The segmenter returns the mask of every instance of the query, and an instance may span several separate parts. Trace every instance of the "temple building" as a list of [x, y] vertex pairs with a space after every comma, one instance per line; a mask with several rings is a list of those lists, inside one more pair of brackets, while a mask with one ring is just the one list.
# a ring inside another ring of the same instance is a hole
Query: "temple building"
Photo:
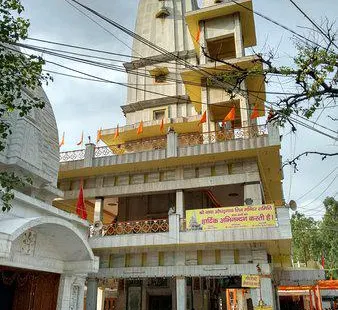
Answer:
[[[246, 55], [245, 50], [256, 45], [255, 26], [251, 0], [226, 1], [218, 0], [205, 0], [199, 9], [195, 0], [160, 1], [156, 0], [140, 0], [135, 31], [140, 36], [134, 39], [132, 61], [124, 64], [130, 85], [126, 102], [122, 107], [126, 120], [126, 126], [104, 129], [100, 138], [106, 145], [101, 147], [89, 142], [85, 149], [61, 153], [58, 188], [65, 193], [63, 199], [54, 200], [54, 206], [67, 211], [74, 212], [79, 189], [83, 185], [89, 219], [92, 223], [89, 242], [94, 254], [100, 258], [99, 270], [90, 274], [87, 282], [86, 309], [150, 310], [165, 309], [214, 310], [229, 309], [250, 310], [259, 306], [263, 309], [279, 309], [278, 286], [292, 283], [291, 256], [291, 234], [289, 212], [283, 200], [279, 129], [273, 123], [259, 124], [259, 118], [265, 115], [265, 87], [263, 77], [258, 75], [248, 77], [240, 84], [240, 91], [230, 96], [226, 90], [232, 87], [234, 68], [238, 70], [259, 66], [255, 55]], [[304, 278], [298, 273], [297, 283], [313, 280], [313, 273]], [[318, 272], [318, 280], [324, 274]], [[221, 82], [220, 76], [228, 77]]]
[[45, 101], [45, 107], [41, 109], [33, 109], [27, 116], [21, 117], [18, 113], [12, 112], [7, 120], [11, 126], [12, 134], [8, 136], [4, 150], [0, 154], [0, 171], [15, 175], [26, 180], [30, 178], [23, 186], [16, 188], [10, 211], [0, 211], [0, 310], [35, 310], [39, 309], [54, 310], [83, 310], [85, 283], [88, 273], [97, 273], [99, 265], [98, 257], [95, 257], [88, 242], [88, 223], [77, 216], [63, 211], [52, 206], [52, 200], [56, 198], [62, 199], [63, 194], [57, 187], [57, 178], [59, 166], [59, 155], [58, 132], [55, 119], [51, 105], [41, 87], [33, 92], [27, 89], [23, 90], [23, 96], [32, 98], [38, 97]]

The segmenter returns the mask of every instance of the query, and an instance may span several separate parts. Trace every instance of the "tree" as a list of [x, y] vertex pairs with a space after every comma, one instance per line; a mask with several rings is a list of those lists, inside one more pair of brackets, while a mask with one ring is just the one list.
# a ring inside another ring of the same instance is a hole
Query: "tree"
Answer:
[[[43, 58], [31, 55], [25, 56], [12, 46], [19, 41], [27, 38], [28, 29], [30, 24], [28, 20], [22, 18], [24, 7], [19, 0], [0, 0], [0, 70], [1, 74], [0, 85], [0, 151], [4, 150], [6, 145], [6, 141], [11, 132], [11, 125], [7, 118], [13, 113], [18, 113], [20, 117], [24, 117], [34, 108], [43, 108], [45, 104], [43, 100], [37, 97], [31, 97], [26, 95], [25, 90], [34, 90], [45, 82], [48, 83], [51, 77], [47, 74], [42, 74]], [[22, 179], [13, 174], [5, 171], [0, 173], [0, 193], [3, 206], [2, 207], [3, 211], [10, 209], [13, 196], [13, 188], [22, 187], [29, 179]]]
[[[281, 126], [290, 125], [293, 132], [297, 131], [295, 115], [309, 121], [319, 108], [324, 108], [332, 102], [335, 106], [338, 96], [338, 49], [336, 36], [337, 30], [328, 21], [320, 27], [316, 24], [315, 29], [310, 29], [308, 38], [302, 39], [298, 37], [295, 40], [296, 54], [293, 59], [293, 64], [290, 66], [279, 66], [276, 64], [276, 53], [272, 51], [267, 52], [266, 55], [255, 53], [256, 59], [250, 68], [242, 68], [226, 61], [212, 57], [208, 54], [205, 48], [202, 48], [204, 55], [211, 60], [220, 62], [226, 64], [232, 68], [227, 74], [221, 74], [217, 76], [218, 80], [226, 84], [225, 90], [231, 97], [238, 93], [243, 95], [242, 83], [249, 77], [257, 75], [262, 75], [267, 84], [271, 76], [289, 77], [296, 89], [295, 93], [286, 93], [277, 97], [274, 102], [270, 102], [271, 108], [268, 117], [269, 122], [275, 121]], [[315, 150], [302, 153], [292, 159], [286, 161], [284, 165], [293, 165], [297, 171], [297, 161], [303, 157], [312, 154], [316, 154], [322, 157], [322, 159], [338, 155], [338, 152], [330, 153], [322, 151]], [[331, 117], [331, 121], [336, 120]], [[337, 135], [335, 135], [334, 139], [337, 139]]]
[[299, 262], [307, 264], [311, 260], [318, 260], [318, 254], [320, 251], [317, 246], [319, 237], [318, 224], [312, 217], [307, 217], [303, 214], [297, 212], [292, 215], [291, 222], [291, 227], [293, 239], [292, 238], [293, 252], [293, 260]]
[[293, 256], [294, 261], [298, 261], [306, 264], [311, 260], [317, 261], [318, 263], [322, 263], [323, 258], [325, 262], [325, 269], [327, 278], [338, 278], [338, 202], [332, 197], [327, 197], [323, 203], [325, 207], [325, 213], [323, 219], [320, 221], [316, 221], [311, 217], [307, 217], [303, 214], [297, 212], [293, 214], [291, 220]]
[[338, 277], [338, 270], [335, 268], [338, 268], [338, 201], [331, 197], [327, 197], [324, 201], [325, 210], [325, 214], [322, 221], [320, 225], [321, 237], [322, 242], [323, 240], [323, 253], [325, 260], [325, 265], [327, 269], [327, 276], [329, 277], [331, 276], [337, 279]]

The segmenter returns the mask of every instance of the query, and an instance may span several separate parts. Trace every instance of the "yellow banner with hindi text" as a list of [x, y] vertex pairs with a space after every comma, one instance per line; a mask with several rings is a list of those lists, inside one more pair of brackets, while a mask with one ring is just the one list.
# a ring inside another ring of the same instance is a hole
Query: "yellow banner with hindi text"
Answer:
[[214, 208], [190, 210], [186, 210], [186, 220], [187, 230], [219, 230], [239, 228], [275, 227], [277, 223], [276, 219], [275, 208], [273, 204], [265, 204], [267, 205], [247, 206], [240, 206], [230, 207]]

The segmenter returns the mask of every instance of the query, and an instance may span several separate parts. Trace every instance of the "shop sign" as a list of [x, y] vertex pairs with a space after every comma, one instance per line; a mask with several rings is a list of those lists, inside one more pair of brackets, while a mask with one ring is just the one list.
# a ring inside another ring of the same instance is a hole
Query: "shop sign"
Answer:
[[276, 220], [275, 208], [273, 204], [265, 204], [267, 205], [249, 206], [240, 206], [230, 207], [214, 208], [190, 210], [186, 210], [186, 216], [187, 230], [219, 230], [239, 228], [275, 227], [277, 223]]
[[253, 288], [258, 288], [260, 285], [260, 276], [258, 275], [242, 275], [242, 287]]

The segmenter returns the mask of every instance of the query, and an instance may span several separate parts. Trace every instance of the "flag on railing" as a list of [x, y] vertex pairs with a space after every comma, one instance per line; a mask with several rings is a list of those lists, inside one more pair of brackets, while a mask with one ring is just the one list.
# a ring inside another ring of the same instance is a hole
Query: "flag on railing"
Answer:
[[97, 132], [97, 136], [96, 143], [97, 143], [101, 140], [102, 136], [102, 128], [100, 128]]
[[79, 143], [78, 141], [77, 146], [80, 146], [81, 145], [82, 147], [83, 143], [84, 132], [82, 131], [81, 137]]
[[163, 133], [164, 129], [164, 119], [162, 118], [160, 126], [160, 132]]
[[118, 138], [119, 136], [119, 125], [117, 124], [116, 130], [114, 135], [114, 139]]
[[259, 117], [259, 112], [257, 106], [258, 105], [255, 105], [253, 110], [250, 116], [250, 117], [251, 120], [255, 119]]
[[62, 147], [65, 143], [65, 132], [63, 132], [63, 134], [61, 140], [59, 144], [59, 147]]
[[86, 220], [87, 218], [87, 213], [84, 199], [83, 188], [83, 183], [81, 182], [78, 198], [76, 206], [76, 212], [79, 217]]
[[143, 133], [143, 121], [141, 121], [137, 130], [137, 133], [138, 135]]
[[232, 107], [228, 114], [225, 117], [223, 121], [224, 123], [228, 121], [234, 121], [235, 119], [235, 107]]
[[206, 111], [205, 111], [202, 116], [198, 124], [199, 125], [200, 125], [206, 122]]

